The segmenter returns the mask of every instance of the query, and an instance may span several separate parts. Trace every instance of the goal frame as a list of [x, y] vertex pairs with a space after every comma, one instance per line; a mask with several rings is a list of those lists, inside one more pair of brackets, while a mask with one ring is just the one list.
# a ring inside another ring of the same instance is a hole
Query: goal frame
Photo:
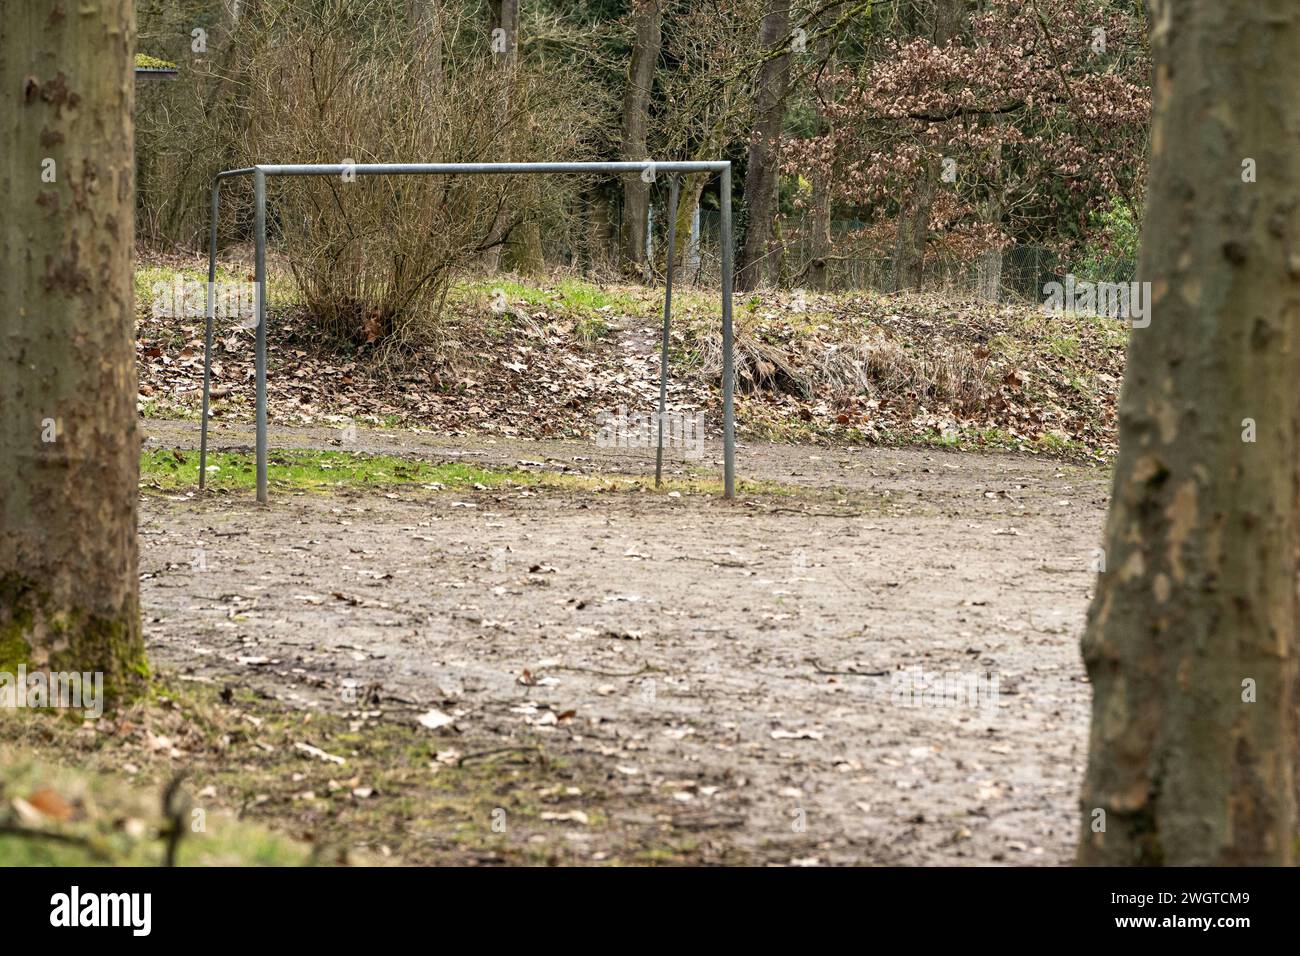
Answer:
[[230, 178], [252, 176], [255, 196], [256, 438], [256, 501], [267, 504], [266, 277], [266, 179], [275, 176], [473, 175], [638, 174], [652, 180], [661, 172], [670, 176], [670, 207], [660, 377], [656, 486], [661, 483], [675, 233], [679, 190], [678, 175], [703, 172], [719, 174], [721, 217], [721, 298], [723, 405], [724, 499], [734, 499], [734, 385], [732, 303], [733, 252], [732, 247], [731, 172], [730, 161], [643, 161], [619, 162], [298, 164], [284, 165], [259, 165], [216, 173], [212, 184], [207, 297], [205, 315], [204, 360], [199, 477], [199, 489], [205, 488], [206, 476], [212, 342], [214, 334], [217, 239], [222, 181]]

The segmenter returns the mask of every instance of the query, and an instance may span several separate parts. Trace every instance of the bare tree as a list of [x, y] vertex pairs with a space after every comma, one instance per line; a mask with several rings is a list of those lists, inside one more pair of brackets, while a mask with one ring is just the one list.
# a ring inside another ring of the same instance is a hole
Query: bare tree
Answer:
[[406, 0], [407, 19], [414, 33], [418, 38], [417, 51], [421, 58], [422, 81], [421, 87], [426, 96], [437, 97], [443, 94], [443, 42], [441, 0]]
[[[806, 271], [808, 284], [813, 290], [824, 291], [829, 288], [830, 280], [829, 259], [832, 253], [831, 218], [832, 211], [831, 194], [831, 170], [823, 164], [816, 164], [811, 171], [812, 192], [809, 215], [810, 256]], [[832, 69], [835, 45], [830, 32], [822, 32], [817, 40], [815, 57], [821, 68]], [[811, 79], [814, 86], [813, 95], [817, 135], [825, 135], [829, 130], [830, 122], [826, 114], [826, 103], [816, 88], [816, 74]], [[817, 24], [824, 29], [825, 24]]]
[[[755, 117], [754, 132], [749, 148], [744, 186], [745, 214], [745, 230], [736, 287], [742, 291], [752, 290], [762, 282], [766, 269], [775, 218], [778, 211], [779, 140], [784, 120], [790, 72], [789, 52], [763, 59], [755, 89]], [[761, 25], [761, 46], [768, 54], [790, 44], [790, 0], [773, 0]]]

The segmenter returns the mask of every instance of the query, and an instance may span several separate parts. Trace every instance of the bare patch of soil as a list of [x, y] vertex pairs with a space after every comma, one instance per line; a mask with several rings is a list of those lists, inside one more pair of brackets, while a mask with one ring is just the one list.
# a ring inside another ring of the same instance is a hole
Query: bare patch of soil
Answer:
[[[1078, 787], [1085, 757], [1089, 695], [1077, 646], [1092, 581], [1091, 563], [1104, 515], [1107, 476], [1098, 470], [1031, 458], [888, 449], [836, 449], [743, 445], [739, 475], [809, 490], [747, 496], [731, 504], [712, 496], [537, 489], [502, 492], [395, 490], [385, 494], [281, 495], [262, 508], [243, 496], [143, 497], [140, 528], [146, 630], [154, 663], [206, 679], [261, 689], [298, 706], [347, 711], [357, 691], [454, 718], [454, 726], [431, 730], [411, 722], [411, 734], [443, 734], [458, 750], [537, 744], [600, 777], [611, 825], [654, 829], [673, 845], [701, 845], [700, 858], [809, 863], [1067, 863], [1076, 837]], [[652, 473], [652, 451], [622, 452], [580, 443], [473, 440], [361, 431], [352, 450], [590, 473]], [[998, 681], [995, 706], [900, 701], [894, 692], [899, 671]], [[273, 430], [278, 447], [338, 447], [338, 431]], [[195, 425], [145, 422], [150, 442], [191, 448]], [[601, 835], [575, 820], [556, 820], [593, 860], [602, 858]], [[214, 448], [252, 444], [243, 431], [216, 432]], [[716, 447], [701, 462], [676, 461], [678, 471], [716, 467]]]

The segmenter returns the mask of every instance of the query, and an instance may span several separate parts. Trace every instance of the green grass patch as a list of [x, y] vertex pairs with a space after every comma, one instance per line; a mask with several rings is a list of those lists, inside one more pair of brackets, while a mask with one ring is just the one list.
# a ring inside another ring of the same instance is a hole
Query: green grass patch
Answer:
[[[5, 744], [0, 751], [0, 866], [155, 866], [166, 862], [173, 833], [180, 827], [181, 837], [175, 841], [174, 864], [185, 866], [304, 865], [312, 861], [312, 847], [253, 824], [237, 821], [231, 812], [198, 806], [188, 796], [173, 797], [168, 813], [163, 810], [162, 788], [136, 786], [119, 775], [72, 768], [47, 755]], [[55, 716], [25, 715], [0, 715], [0, 724], [42, 721], [55, 727]]]
[[[178, 268], [162, 265], [142, 264], [137, 266], [134, 275], [134, 288], [137, 313], [147, 317], [154, 315], [155, 307], [182, 310], [192, 318], [201, 318], [205, 315], [207, 294], [207, 268]], [[268, 270], [267, 283], [267, 307], [280, 307], [292, 305], [301, 297], [290, 273], [278, 270]], [[253, 268], [251, 263], [241, 269], [219, 263], [215, 275], [215, 283], [229, 285], [253, 282]]]
[[[689, 467], [684, 474], [666, 476], [661, 487], [655, 488], [652, 471], [643, 475], [617, 474], [584, 475], [559, 472], [485, 468], [457, 462], [442, 463], [410, 458], [337, 451], [291, 450], [269, 452], [268, 484], [271, 491], [300, 491], [326, 493], [348, 489], [380, 490], [399, 487], [436, 491], [543, 488], [578, 493], [638, 493], [719, 497], [724, 489], [721, 477], [702, 467]], [[141, 454], [140, 488], [166, 492], [197, 490], [199, 455], [194, 450], [154, 449]], [[217, 491], [252, 491], [256, 483], [255, 459], [251, 453], [215, 452], [208, 455], [208, 487]], [[816, 500], [838, 497], [838, 491], [741, 478], [736, 481], [737, 495]]]
[[592, 344], [609, 335], [612, 330], [611, 326], [600, 316], [590, 316], [579, 319], [574, 327], [574, 335], [581, 342], [585, 344]]
[[662, 308], [662, 292], [633, 286], [609, 287], [572, 277], [530, 282], [504, 277], [458, 282], [449, 293], [449, 302], [453, 305], [484, 307], [499, 295], [511, 306], [529, 311], [540, 311], [596, 320], [598, 324], [590, 326], [587, 331], [603, 330], [602, 335], [608, 332], [609, 327], [601, 317], [624, 315], [651, 315]]
[[177, 69], [176, 63], [146, 54], [142, 53], [137, 53], [135, 57], [135, 67], [138, 69]]
[[[462, 463], [433, 463], [415, 459], [337, 451], [294, 450], [268, 452], [268, 484], [273, 488], [295, 490], [326, 491], [343, 487], [363, 487], [380, 488], [412, 484], [444, 489], [469, 487], [483, 489], [536, 482], [536, 477], [524, 471], [490, 470]], [[147, 451], [141, 457], [141, 484], [164, 490], [180, 490], [196, 487], [198, 482], [199, 453], [192, 451], [163, 449]], [[207, 485], [212, 488], [229, 490], [250, 489], [256, 485], [255, 459], [252, 454], [217, 452], [208, 455]]]

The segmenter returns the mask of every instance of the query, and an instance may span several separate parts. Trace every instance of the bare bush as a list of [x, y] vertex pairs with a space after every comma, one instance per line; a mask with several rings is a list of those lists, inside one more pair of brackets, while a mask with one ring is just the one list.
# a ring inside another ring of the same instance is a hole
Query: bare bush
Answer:
[[[234, 159], [225, 135], [217, 135], [216, 117], [228, 111], [229, 90], [213, 65], [231, 60], [233, 49], [227, 40], [230, 19], [212, 4], [186, 0], [136, 0], [140, 52], [176, 67], [176, 80], [137, 80], [135, 113], [136, 159], [136, 236], [152, 247], [191, 249], [205, 246], [211, 175]], [[200, 29], [200, 37], [190, 36], [193, 29]]]
[[[495, 70], [486, 26], [441, 9], [436, 29], [412, 30], [402, 6], [381, 0], [342, 0], [329, 4], [280, 0], [258, 5], [239, 22], [231, 39], [241, 55], [226, 77], [242, 107], [226, 119], [225, 136], [242, 148], [242, 165], [273, 162], [351, 163], [564, 160], [580, 155], [591, 121], [572, 107], [573, 85], [539, 70]], [[509, 176], [361, 176], [347, 174], [272, 180], [268, 215], [310, 317], [327, 335], [354, 342], [403, 339], [419, 331], [437, 311], [456, 272], [471, 268], [493, 242], [507, 242], [521, 224], [563, 204], [544, 188]], [[511, 212], [500, 234], [492, 228], [502, 207]]]

